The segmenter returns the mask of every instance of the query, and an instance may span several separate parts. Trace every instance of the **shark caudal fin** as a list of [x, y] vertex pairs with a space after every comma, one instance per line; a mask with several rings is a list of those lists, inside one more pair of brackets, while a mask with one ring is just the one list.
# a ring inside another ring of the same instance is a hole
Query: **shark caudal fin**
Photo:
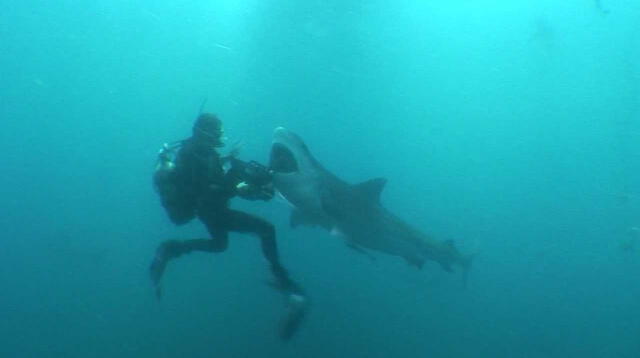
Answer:
[[452, 272], [451, 267], [454, 265], [462, 267], [463, 283], [465, 288], [467, 287], [468, 277], [473, 261], [477, 253], [469, 254], [462, 254], [457, 248], [453, 240], [449, 239], [444, 241], [445, 245], [449, 248], [449, 252], [453, 255], [451, 261], [447, 262], [444, 266], [442, 262], [441, 265], [447, 272]]
[[462, 271], [463, 277], [463, 285], [466, 289], [467, 286], [469, 273], [472, 266], [473, 261], [476, 255], [477, 254], [470, 254], [466, 255], [463, 255], [460, 259], [459, 263], [462, 268], [463, 272]]

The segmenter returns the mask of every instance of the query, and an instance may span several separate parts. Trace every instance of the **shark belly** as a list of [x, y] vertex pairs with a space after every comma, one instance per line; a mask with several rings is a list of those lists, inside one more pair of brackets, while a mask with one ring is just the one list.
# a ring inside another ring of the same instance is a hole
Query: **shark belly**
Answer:
[[351, 217], [351, 221], [357, 223], [356, 225], [350, 225], [347, 223], [338, 224], [341, 231], [344, 232], [348, 239], [355, 243], [359, 246], [391, 255], [402, 257], [410, 263], [420, 267], [425, 259], [424, 245], [420, 237], [415, 236], [417, 232], [381, 208], [377, 210], [368, 214], [365, 212], [360, 218]]

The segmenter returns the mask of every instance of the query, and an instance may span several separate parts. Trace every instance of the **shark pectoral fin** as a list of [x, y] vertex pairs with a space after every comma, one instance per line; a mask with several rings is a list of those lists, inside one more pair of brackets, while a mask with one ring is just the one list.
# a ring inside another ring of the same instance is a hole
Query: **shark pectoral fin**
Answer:
[[346, 241], [346, 243], [347, 247], [351, 249], [360, 254], [364, 255], [370, 259], [371, 261], [376, 262], [376, 258], [364, 249], [356, 244], [350, 241]]
[[380, 201], [380, 197], [381, 193], [385, 186], [387, 181], [385, 178], [375, 178], [358, 184], [354, 186], [355, 190], [361, 194], [364, 197], [377, 203]]

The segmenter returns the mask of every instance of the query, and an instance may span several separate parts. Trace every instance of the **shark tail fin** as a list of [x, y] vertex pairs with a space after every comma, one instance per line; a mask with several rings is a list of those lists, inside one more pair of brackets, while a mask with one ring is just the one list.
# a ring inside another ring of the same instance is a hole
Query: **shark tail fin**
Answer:
[[468, 278], [471, 267], [476, 254], [470, 254], [468, 255], [462, 256], [460, 260], [460, 266], [462, 267], [463, 273], [462, 271], [463, 277], [463, 284], [464, 288], [466, 288], [468, 283]]

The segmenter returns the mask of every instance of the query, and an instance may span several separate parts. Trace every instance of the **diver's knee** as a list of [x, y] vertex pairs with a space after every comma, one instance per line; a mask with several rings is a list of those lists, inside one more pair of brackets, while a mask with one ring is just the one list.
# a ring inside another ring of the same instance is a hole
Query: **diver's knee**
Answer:
[[167, 260], [165, 259], [170, 259], [181, 255], [183, 250], [182, 243], [178, 240], [166, 240], [159, 245], [156, 251], [156, 255], [161, 258]]
[[263, 226], [260, 231], [260, 236], [267, 239], [271, 239], [276, 237], [276, 230], [274, 225], [270, 223], [266, 222]]

